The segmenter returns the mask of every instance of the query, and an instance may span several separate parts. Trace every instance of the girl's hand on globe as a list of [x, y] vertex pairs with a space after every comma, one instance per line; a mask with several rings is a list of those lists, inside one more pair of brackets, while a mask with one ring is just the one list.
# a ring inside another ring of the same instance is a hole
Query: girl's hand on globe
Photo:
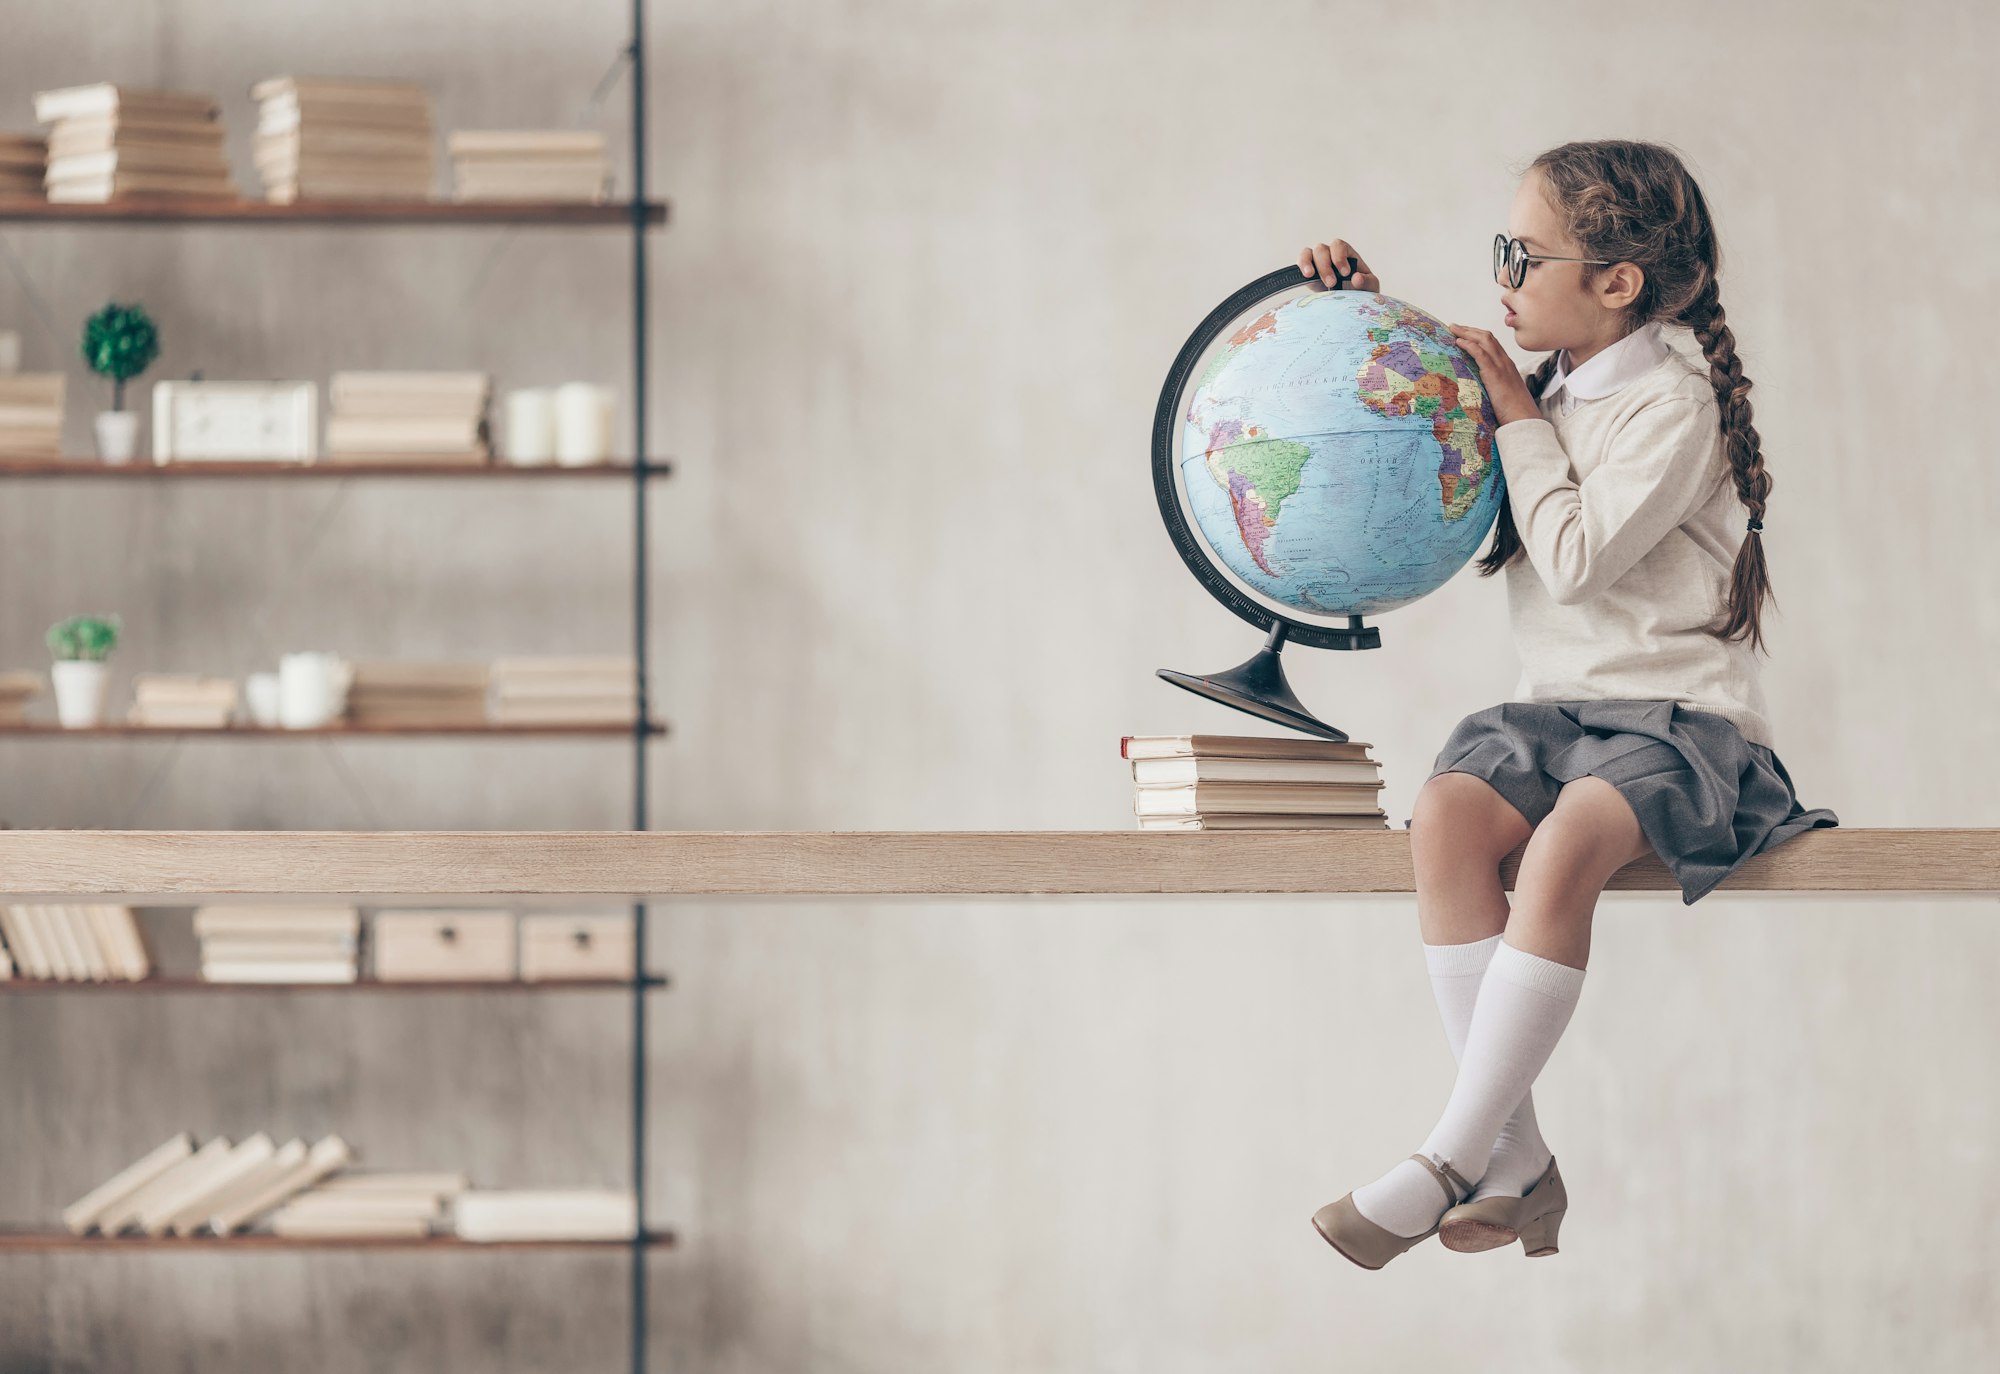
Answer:
[[1316, 273], [1328, 289], [1380, 291], [1379, 280], [1358, 253], [1343, 239], [1335, 239], [1328, 243], [1317, 243], [1302, 250], [1297, 262], [1302, 276], [1311, 277]]
[[1541, 418], [1539, 408], [1519, 371], [1494, 335], [1485, 330], [1452, 323], [1450, 328], [1458, 342], [1473, 358], [1499, 424], [1504, 425], [1517, 420]]

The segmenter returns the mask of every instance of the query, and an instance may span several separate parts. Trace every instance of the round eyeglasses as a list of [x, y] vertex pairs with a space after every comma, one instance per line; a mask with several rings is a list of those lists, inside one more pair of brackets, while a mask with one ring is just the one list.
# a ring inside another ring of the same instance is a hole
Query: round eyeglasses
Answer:
[[1494, 236], [1492, 274], [1497, 282], [1504, 279], [1509, 286], [1517, 289], [1524, 283], [1528, 263], [1540, 261], [1569, 261], [1610, 266], [1612, 261], [1551, 255], [1529, 254], [1521, 240], [1501, 233]]

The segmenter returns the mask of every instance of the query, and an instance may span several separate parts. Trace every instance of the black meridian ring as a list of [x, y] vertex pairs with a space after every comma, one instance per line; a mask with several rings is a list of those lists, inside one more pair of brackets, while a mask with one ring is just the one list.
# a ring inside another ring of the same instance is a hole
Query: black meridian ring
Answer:
[[1159, 510], [1180, 557], [1204, 588], [1233, 613], [1263, 631], [1283, 623], [1288, 640], [1312, 647], [1338, 649], [1373, 647], [1380, 642], [1357, 644], [1357, 630], [1364, 640], [1378, 634], [1374, 627], [1360, 628], [1357, 617], [1348, 617], [1348, 626], [1322, 626], [1271, 610], [1248, 597], [1215, 570], [1180, 507], [1173, 464], [1173, 440], [1179, 418], [1183, 392], [1198, 360], [1228, 324], [1268, 297], [1302, 286], [1310, 287], [1316, 279], [1304, 277], [1295, 263], [1252, 281], [1229, 296], [1200, 323], [1177, 355], [1159, 397], [1153, 433], [1153, 477]]

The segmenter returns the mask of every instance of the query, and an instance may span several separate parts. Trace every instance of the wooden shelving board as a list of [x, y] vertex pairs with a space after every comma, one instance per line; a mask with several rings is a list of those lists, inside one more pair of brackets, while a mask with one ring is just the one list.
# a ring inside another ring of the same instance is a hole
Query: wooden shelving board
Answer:
[[[577, 1240], [466, 1241], [451, 1235], [420, 1237], [341, 1238], [293, 1237], [251, 1232], [229, 1236], [78, 1236], [65, 1232], [10, 1228], [0, 1230], [0, 1252], [229, 1251], [317, 1250], [416, 1251], [584, 1250], [624, 1252], [633, 1248], [633, 1239]], [[677, 1242], [672, 1231], [656, 1231], [644, 1237], [647, 1247], [672, 1248]]]
[[[629, 980], [385, 980], [366, 978], [349, 983], [296, 982], [272, 983], [246, 982], [214, 982], [194, 977], [159, 977], [136, 980], [72, 980], [26, 979], [18, 977], [0, 981], [0, 994], [115, 993], [168, 993], [375, 992], [432, 994], [442, 992], [508, 993], [584, 991], [630, 993], [632, 985]], [[669, 979], [655, 975], [641, 980], [647, 988], [666, 988]]]
[[[90, 898], [139, 904], [299, 898], [451, 904], [453, 899], [600, 898], [633, 901], [692, 895], [782, 896], [1259, 893], [1413, 893], [1410, 835], [1406, 830], [1169, 832], [1133, 831], [615, 831], [498, 832], [0, 830], [0, 896], [17, 902]], [[1831, 828], [1807, 831], [1746, 862], [1718, 890], [1728, 892], [2000, 893], [2000, 829]], [[1650, 855], [1613, 874], [1609, 891], [1679, 892], [1659, 858]], [[1511, 889], [1525, 844], [1501, 860], [1501, 883]]]
[[[212, 739], [255, 739], [317, 737], [407, 737], [430, 736], [463, 737], [610, 737], [629, 739], [636, 733], [635, 724], [396, 726], [353, 724], [292, 729], [280, 727], [244, 726], [213, 728], [140, 725], [117, 723], [72, 728], [48, 723], [0, 724], [0, 737], [54, 738], [77, 737], [170, 737]], [[648, 724], [645, 733], [651, 736], [665, 736], [669, 727], [658, 721]]]
[[[368, 461], [322, 457], [311, 462], [273, 460], [181, 461], [160, 463], [140, 459], [126, 464], [110, 464], [88, 458], [0, 461], [0, 478], [97, 478], [131, 481], [185, 479], [403, 477], [578, 479], [634, 479], [637, 464], [629, 458], [585, 466], [517, 465], [500, 461], [478, 464], [415, 458]], [[672, 463], [656, 460], [645, 465], [648, 478], [664, 478], [672, 473]]]
[[[634, 217], [631, 202], [587, 203], [542, 201], [461, 203], [445, 200], [321, 200], [284, 205], [258, 200], [228, 200], [187, 197], [129, 197], [104, 203], [52, 203], [39, 197], [0, 197], [0, 222], [32, 222], [62, 224], [335, 224], [356, 226], [485, 225], [630, 227]], [[644, 206], [645, 221], [650, 227], [666, 224], [669, 203], [653, 200]]]

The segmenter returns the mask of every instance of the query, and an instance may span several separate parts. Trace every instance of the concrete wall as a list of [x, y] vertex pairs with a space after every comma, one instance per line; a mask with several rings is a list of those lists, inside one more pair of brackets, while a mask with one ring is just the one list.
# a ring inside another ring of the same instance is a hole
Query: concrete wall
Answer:
[[[1254, 642], [1181, 568], [1152, 510], [1145, 446], [1157, 387], [1186, 332], [1229, 290], [1335, 233], [1362, 245], [1393, 295], [1499, 330], [1486, 256], [1522, 164], [1568, 137], [1656, 137], [1688, 154], [1723, 226], [1725, 289], [1771, 471], [1767, 692], [1800, 798], [1858, 826], [1997, 826], [2000, 498], [1981, 372], [2000, 290], [1992, 11], [1973, 7], [1247, 4], [682, 3], [653, 5], [654, 179], [675, 210], [655, 249], [657, 451], [681, 465], [656, 498], [656, 694], [675, 735], [655, 752], [654, 823], [663, 828], [1116, 828], [1131, 824], [1120, 732], [1236, 729], [1246, 721], [1153, 678], [1240, 661]], [[1588, 1370], [1990, 1368], [1998, 1353], [1993, 963], [1993, 900], [1606, 897], [1581, 1005], [1535, 1096], [1574, 1198], [1555, 1262], [1422, 1250], [1366, 1275], [1323, 1246], [1306, 1216], [1416, 1148], [1452, 1082], [1409, 899], [699, 903], [656, 910], [656, 943], [677, 987], [656, 1001], [654, 1218], [687, 1242], [655, 1263], [656, 1367], [727, 1371]], [[344, 1132], [377, 1167], [465, 1167], [484, 1185], [616, 1184], [626, 1168], [625, 1007], [611, 998], [0, 999], [0, 1217], [36, 1224], [169, 1132]], [[243, 673], [305, 645], [367, 655], [617, 651], [628, 631], [629, 499], [616, 486], [110, 486], [11, 484], [0, 503], [0, 663], [40, 664], [42, 628], [73, 610], [118, 608], [130, 629], [119, 667]], [[627, 256], [617, 234], [0, 228], [0, 326], [25, 330], [29, 367], [69, 365], [82, 315], [108, 298], [145, 300], [167, 337], [158, 375], [322, 377], [343, 366], [481, 366], [501, 384], [625, 375]], [[619, 1369], [626, 1271], [617, 1257], [0, 1256], [0, 1369]], [[251, 81], [287, 70], [422, 78], [444, 127], [574, 122], [624, 32], [614, 5], [11, 1], [0, 49], [0, 125], [28, 127], [31, 90], [104, 77], [218, 91], [246, 182]], [[629, 767], [617, 744], [187, 745], [0, 742], [0, 819], [17, 826], [622, 827]], [[1380, 653], [1288, 655], [1299, 694], [1381, 757], [1399, 826], [1449, 727], [1515, 681], [1502, 588], [1468, 574], [1383, 622]], [[95, 384], [74, 372], [69, 443], [84, 452]], [[149, 914], [169, 956], [187, 956], [180, 913]], [[624, 150], [621, 89], [593, 116]]]

